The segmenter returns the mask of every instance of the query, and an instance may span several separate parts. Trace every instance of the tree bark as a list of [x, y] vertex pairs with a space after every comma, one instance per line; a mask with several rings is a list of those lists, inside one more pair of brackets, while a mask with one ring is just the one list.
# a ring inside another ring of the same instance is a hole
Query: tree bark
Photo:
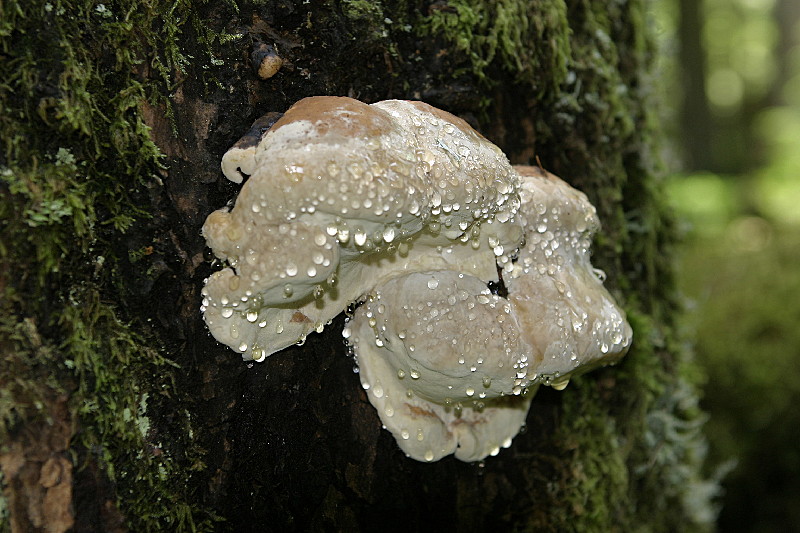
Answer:
[[[671, 261], [673, 230], [655, 174], [657, 135], [650, 110], [652, 42], [643, 0], [550, 2], [468, 0], [387, 2], [343, 1], [137, 2], [11, 2], [0, 3], [2, 138], [0, 165], [1, 262], [0, 465], [4, 478], [3, 524], [14, 531], [329, 531], [529, 530], [544, 531], [686, 531], [707, 529], [714, 516], [710, 499], [715, 487], [701, 477], [702, 440], [696, 393], [685, 375], [687, 356], [675, 332], [676, 302]], [[282, 112], [302, 97], [324, 94], [353, 96], [367, 102], [391, 98], [420, 99], [465, 118], [505, 151], [513, 163], [540, 163], [589, 195], [603, 223], [592, 261], [609, 275], [606, 284], [624, 305], [634, 329], [635, 344], [622, 364], [577, 378], [564, 392], [541, 391], [534, 400], [524, 433], [496, 457], [474, 465], [447, 458], [428, 465], [405, 458], [367, 401], [341, 337], [342, 315], [322, 332], [257, 364], [248, 364], [209, 335], [199, 314], [200, 288], [217, 265], [208, 260], [200, 230], [206, 215], [235, 198], [238, 186], [223, 179], [220, 156], [265, 112]], [[283, 60], [274, 76], [260, 78], [257, 67], [267, 52]]]

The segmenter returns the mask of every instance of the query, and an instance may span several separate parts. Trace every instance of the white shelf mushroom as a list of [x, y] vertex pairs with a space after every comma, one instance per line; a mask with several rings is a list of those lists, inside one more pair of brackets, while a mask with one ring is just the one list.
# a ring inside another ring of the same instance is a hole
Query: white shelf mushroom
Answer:
[[[229, 266], [209, 277], [203, 290], [203, 315], [214, 338], [257, 362], [317, 331], [354, 301], [365, 300], [343, 332], [354, 349], [366, 394], [402, 449], [415, 460], [432, 461], [452, 453], [463, 461], [477, 461], [508, 446], [524, 422], [533, 393], [540, 383], [563, 389], [572, 374], [619, 359], [631, 342], [631, 329], [589, 263], [588, 248], [599, 221], [585, 196], [555, 177], [532, 167], [512, 168], [501, 151], [458, 118], [420, 102], [386, 101], [368, 105], [349, 98], [315, 97], [297, 102], [256, 144], [252, 132], [223, 158], [223, 173], [238, 184], [249, 174], [233, 209], [212, 212], [202, 229], [209, 245]], [[499, 281], [502, 270], [508, 298], [490, 293], [486, 284]]]
[[210, 276], [203, 291], [204, 318], [215, 338], [250, 359], [259, 360], [299, 341], [325, 324], [383, 279], [395, 273], [424, 269], [467, 269], [487, 280], [496, 279], [494, 241], [512, 253], [521, 241], [520, 225], [508, 224], [519, 206], [518, 177], [500, 150], [458, 118], [420, 102], [389, 101], [368, 105], [349, 98], [315, 97], [302, 100], [277, 121], [259, 143], [239, 143], [222, 159], [225, 176], [237, 183], [243, 180], [240, 170], [251, 175], [240, 192], [234, 209], [214, 211], [204, 223], [203, 234], [216, 256], [228, 262], [229, 267]]

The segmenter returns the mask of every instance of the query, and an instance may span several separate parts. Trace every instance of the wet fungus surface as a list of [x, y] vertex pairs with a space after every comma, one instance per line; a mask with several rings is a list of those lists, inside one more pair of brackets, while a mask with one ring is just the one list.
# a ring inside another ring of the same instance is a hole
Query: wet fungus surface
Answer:
[[[563, 389], [572, 375], [620, 359], [631, 342], [632, 331], [589, 261], [590, 238], [600, 225], [594, 208], [583, 194], [538, 167], [512, 167], [503, 153], [459, 118], [420, 102], [390, 100], [368, 105], [350, 98], [314, 97], [299, 101], [280, 118], [274, 115], [258, 124], [223, 157], [222, 168], [227, 178], [239, 184], [248, 175], [233, 209], [222, 209], [210, 214], [202, 230], [210, 248], [228, 266], [209, 277], [203, 290], [202, 314], [213, 336], [249, 360], [259, 361], [321, 329], [353, 302], [361, 302], [342, 332], [353, 350], [363, 388], [383, 422], [409, 457], [431, 462], [451, 453], [463, 461], [477, 461], [508, 446], [525, 421], [531, 399], [540, 383]], [[489, 286], [506, 289], [493, 294]]]

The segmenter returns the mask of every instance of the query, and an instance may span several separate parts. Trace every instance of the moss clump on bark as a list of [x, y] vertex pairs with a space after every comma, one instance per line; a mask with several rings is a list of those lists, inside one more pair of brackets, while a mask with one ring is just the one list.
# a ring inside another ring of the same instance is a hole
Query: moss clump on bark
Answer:
[[489, 71], [493, 64], [498, 65], [511, 74], [513, 80], [530, 88], [538, 97], [546, 92], [555, 93], [566, 77], [570, 54], [569, 29], [566, 4], [562, 1], [543, 2], [533, 10], [530, 1], [520, 0], [508, 0], [500, 2], [487, 2], [479, 0], [454, 0], [440, 4], [430, 4], [427, 15], [420, 17], [418, 26], [420, 34], [439, 36], [448, 46], [442, 52], [461, 54], [465, 56], [466, 61], [453, 71], [454, 77], [466, 72], [475, 76], [484, 87], [491, 86], [496, 82]]
[[[158, 180], [162, 154], [151, 140], [142, 116], [143, 102], [163, 101], [186, 57], [176, 42], [190, 13], [190, 2], [151, 4], [127, 1], [106, 4], [83, 0], [18, 2], [0, 4], [0, 222], [3, 237], [0, 243], [0, 341], [4, 354], [0, 369], [0, 454], [11, 451], [31, 428], [55, 424], [54, 416], [62, 416], [73, 427], [69, 448], [56, 450], [73, 466], [69, 482], [90, 492], [89, 483], [114, 485], [118, 504], [133, 530], [207, 530], [214, 515], [198, 507], [185, 486], [197, 458], [189, 442], [187, 417], [175, 435], [158, 435], [149, 424], [148, 409], [174, 393], [170, 376], [175, 369], [142, 323], [129, 324], [123, 319], [128, 292], [122, 271], [126, 258], [124, 236], [150, 217], [140, 196]], [[43, 502], [19, 502], [20, 490], [10, 506], [18, 526], [44, 527], [47, 519], [29, 513]], [[32, 462], [37, 450], [17, 449], [22, 458]], [[53, 404], [66, 397], [67, 411], [53, 411]], [[90, 479], [91, 465], [99, 466], [99, 480]], [[5, 484], [14, 485], [13, 473], [6, 471]], [[77, 509], [89, 521], [90, 511]], [[0, 524], [10, 525], [7, 515]]]

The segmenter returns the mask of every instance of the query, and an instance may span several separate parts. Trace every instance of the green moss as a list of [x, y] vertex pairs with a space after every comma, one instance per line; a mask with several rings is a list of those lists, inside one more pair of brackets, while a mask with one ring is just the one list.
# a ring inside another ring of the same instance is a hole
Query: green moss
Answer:
[[486, 86], [493, 85], [488, 67], [495, 61], [505, 69], [520, 83], [533, 86], [537, 93], [554, 92], [566, 77], [570, 46], [566, 7], [564, 1], [542, 2], [534, 9], [528, 0], [507, 0], [496, 2], [487, 2], [479, 0], [452, 0], [443, 5], [432, 5], [427, 15], [423, 16], [418, 25], [420, 35], [438, 36], [449, 45], [448, 51], [466, 56], [465, 66], [452, 73], [455, 78], [465, 71], [472, 73]]
[[133, 531], [183, 531], [210, 530], [214, 516], [198, 508], [187, 488], [187, 477], [203, 466], [191, 441], [188, 415], [177, 435], [158, 436], [148, 417], [148, 403], [157, 405], [174, 392], [171, 377], [174, 367], [159, 351], [157, 341], [143, 334], [142, 324], [129, 324], [120, 318], [125, 306], [107, 303], [120, 300], [113, 288], [121, 285], [119, 261], [114, 252], [129, 227], [150, 217], [135, 199], [139, 190], [154, 180], [163, 156], [151, 140], [141, 112], [143, 103], [164, 101], [187, 57], [177, 42], [184, 22], [196, 16], [190, 2], [141, 3], [134, 1], [99, 3], [90, 0], [15, 2], [0, 3], [0, 221], [3, 237], [0, 247], [0, 344], [5, 354], [0, 365], [0, 442], [9, 442], [21, 427], [47, 417], [49, 402], [59, 395], [70, 394], [70, 412], [81, 426], [72, 444], [77, 468], [87, 461], [97, 462], [117, 489], [118, 503]]

